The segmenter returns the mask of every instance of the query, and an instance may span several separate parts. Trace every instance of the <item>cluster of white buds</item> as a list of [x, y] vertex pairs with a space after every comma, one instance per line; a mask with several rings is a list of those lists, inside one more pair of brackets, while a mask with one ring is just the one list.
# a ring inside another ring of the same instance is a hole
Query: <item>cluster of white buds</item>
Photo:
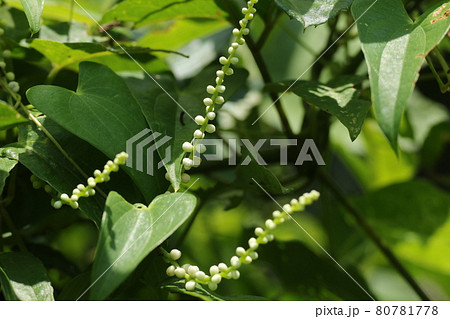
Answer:
[[[11, 56], [11, 51], [9, 50], [4, 50], [1, 52], [0, 65], [0, 74], [2, 74], [2, 76], [6, 81], [7, 85], [7, 89], [8, 89], [14, 93], [18, 93], [20, 89], [19, 83], [15, 81], [15, 74], [12, 72], [7, 72], [6, 69], [6, 64], [3, 58], [10, 58]], [[4, 30], [2, 29], [0, 28], [0, 30]]]
[[163, 250], [166, 261], [171, 264], [166, 271], [167, 276], [174, 276], [185, 280], [185, 286], [186, 290], [195, 290], [196, 284], [207, 285], [211, 291], [216, 290], [222, 279], [238, 279], [240, 276], [239, 268], [244, 264], [249, 264], [258, 258], [258, 254], [256, 251], [260, 245], [266, 244], [274, 239], [273, 230], [280, 224], [291, 218], [290, 214], [304, 210], [306, 206], [319, 199], [320, 193], [314, 190], [309, 193], [305, 193], [297, 199], [293, 199], [290, 203], [283, 206], [281, 211], [277, 210], [272, 213], [272, 219], [266, 219], [264, 227], [254, 228], [255, 237], [251, 237], [248, 241], [249, 248], [240, 247], [236, 248], [236, 255], [231, 258], [229, 264], [223, 263], [211, 266], [208, 274], [200, 270], [197, 266], [186, 264], [180, 266], [177, 261], [181, 256], [181, 252], [175, 248], [169, 253]]
[[[232, 31], [235, 39], [228, 50], [228, 57], [223, 56], [219, 58], [219, 62], [223, 67], [216, 72], [216, 78], [215, 85], [208, 85], [206, 90], [210, 97], [206, 97], [203, 101], [205, 108], [205, 115], [197, 115], [194, 119], [199, 128], [194, 131], [192, 140], [183, 143], [182, 148], [186, 155], [182, 161], [183, 171], [187, 171], [194, 167], [198, 167], [201, 163], [201, 154], [206, 151], [206, 146], [200, 142], [205, 138], [205, 133], [213, 134], [216, 130], [215, 125], [210, 123], [216, 118], [216, 108], [224, 103], [225, 99], [221, 94], [225, 93], [226, 88], [223, 84], [226, 76], [230, 76], [234, 74], [234, 70], [231, 66], [238, 63], [239, 59], [236, 55], [238, 47], [245, 43], [244, 36], [249, 34], [248, 24], [254, 17], [256, 10], [254, 6], [259, 0], [250, 0], [242, 10], [244, 18], [239, 21], [240, 29], [236, 28]], [[188, 183], [190, 179], [188, 173], [183, 173], [181, 178], [183, 183]]]
[[87, 197], [95, 195], [95, 189], [96, 185], [100, 183], [107, 182], [110, 180], [110, 173], [119, 171], [119, 165], [125, 165], [128, 155], [126, 152], [121, 152], [115, 156], [113, 161], [109, 160], [104, 167], [103, 171], [97, 170], [94, 171], [94, 177], [89, 177], [87, 180], [87, 185], [79, 184], [72, 192], [71, 196], [65, 193], [59, 195], [57, 200], [52, 200], [52, 206], [57, 209], [61, 208], [64, 204], [70, 206], [74, 209], [77, 209], [79, 206], [78, 200], [82, 197]]

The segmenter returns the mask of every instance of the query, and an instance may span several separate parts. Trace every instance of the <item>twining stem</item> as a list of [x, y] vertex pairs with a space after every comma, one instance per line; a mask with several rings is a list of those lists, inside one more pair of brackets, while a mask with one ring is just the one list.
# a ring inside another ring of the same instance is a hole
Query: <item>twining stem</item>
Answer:
[[428, 302], [430, 299], [415, 280], [389, 247], [366, 220], [356, 207], [348, 200], [343, 192], [340, 188], [323, 170], [319, 170], [319, 177], [346, 209], [349, 214], [353, 217], [359, 227], [364, 230], [364, 231], [386, 257], [391, 264], [408, 283], [421, 299]]

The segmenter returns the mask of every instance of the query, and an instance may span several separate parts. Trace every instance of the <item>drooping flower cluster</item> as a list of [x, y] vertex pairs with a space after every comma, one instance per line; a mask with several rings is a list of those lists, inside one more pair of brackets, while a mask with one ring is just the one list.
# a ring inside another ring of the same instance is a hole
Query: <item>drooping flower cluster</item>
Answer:
[[255, 228], [255, 237], [248, 239], [248, 249], [241, 247], [236, 248], [236, 255], [231, 258], [229, 264], [223, 263], [211, 266], [208, 274], [200, 270], [198, 266], [186, 264], [181, 266], [177, 261], [181, 256], [181, 252], [176, 249], [172, 249], [169, 253], [163, 250], [164, 256], [167, 262], [171, 264], [166, 271], [167, 275], [185, 280], [185, 288], [190, 291], [194, 290], [197, 284], [207, 285], [210, 290], [216, 290], [222, 279], [238, 279], [240, 275], [239, 269], [242, 264], [249, 264], [258, 258], [257, 248], [261, 245], [266, 244], [274, 239], [273, 230], [280, 224], [286, 221], [287, 218], [291, 218], [290, 214], [304, 210], [306, 206], [319, 199], [320, 193], [314, 190], [309, 193], [305, 193], [297, 199], [293, 199], [290, 203], [283, 206], [281, 211], [277, 210], [272, 213], [272, 219], [266, 219], [264, 227]]
[[[219, 58], [219, 62], [223, 67], [216, 72], [216, 78], [215, 85], [209, 85], [206, 89], [207, 93], [211, 95], [203, 100], [205, 107], [205, 115], [198, 115], [193, 119], [200, 127], [193, 132], [193, 139], [189, 142], [184, 142], [181, 147], [186, 154], [182, 162], [184, 172], [194, 167], [198, 167], [201, 163], [201, 159], [200, 155], [206, 151], [206, 146], [200, 142], [205, 138], [205, 133], [215, 133], [216, 127], [209, 122], [216, 118], [216, 108], [224, 103], [225, 99], [221, 94], [225, 93], [226, 88], [223, 84], [226, 76], [230, 76], [234, 74], [234, 70], [231, 66], [238, 63], [239, 59], [236, 55], [238, 47], [245, 43], [244, 36], [249, 34], [250, 30], [247, 26], [254, 17], [256, 10], [254, 6], [259, 0], [250, 0], [242, 10], [244, 17], [239, 21], [240, 29], [236, 28], [232, 31], [235, 38], [234, 42], [230, 46], [228, 50], [228, 57], [223, 56]], [[182, 183], [187, 183], [190, 179], [188, 173], [183, 173], [182, 178]]]
[[78, 200], [82, 197], [87, 197], [95, 195], [95, 189], [96, 185], [100, 183], [107, 182], [110, 180], [110, 173], [119, 171], [119, 165], [124, 165], [129, 154], [122, 152], [115, 156], [113, 161], [109, 160], [104, 167], [103, 171], [97, 170], [94, 171], [94, 177], [89, 177], [87, 180], [87, 185], [79, 184], [72, 192], [71, 196], [65, 193], [59, 195], [57, 200], [52, 200], [52, 206], [57, 209], [61, 208], [64, 205], [70, 205], [73, 209], [77, 209], [79, 206]]

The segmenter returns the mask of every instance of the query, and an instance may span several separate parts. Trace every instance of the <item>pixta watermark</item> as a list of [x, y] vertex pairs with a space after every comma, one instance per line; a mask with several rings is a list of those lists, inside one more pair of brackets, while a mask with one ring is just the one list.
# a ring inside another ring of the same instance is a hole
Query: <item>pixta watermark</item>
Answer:
[[[228, 165], [233, 166], [240, 165], [244, 166], [249, 165], [251, 161], [255, 161], [260, 165], [268, 165], [261, 153], [263, 148], [266, 150], [273, 148], [279, 148], [279, 164], [283, 166], [288, 165], [288, 147], [296, 147], [300, 150], [293, 165], [302, 165], [306, 162], [313, 162], [321, 166], [326, 165], [320, 152], [313, 139], [306, 139], [302, 142], [295, 139], [260, 139], [253, 142], [247, 139], [230, 139], [226, 140], [220, 139], [203, 139], [202, 144], [206, 146], [207, 151], [202, 154], [194, 151], [194, 156], [201, 156], [203, 160], [212, 162], [217, 161], [226, 161]], [[172, 150], [170, 142], [173, 138], [158, 132], [153, 132], [149, 129], [145, 129], [131, 138], [126, 143], [126, 151], [129, 155], [126, 165], [137, 170], [153, 176], [155, 169], [159, 169], [172, 160]], [[238, 161], [238, 154], [248, 154], [244, 156]]]

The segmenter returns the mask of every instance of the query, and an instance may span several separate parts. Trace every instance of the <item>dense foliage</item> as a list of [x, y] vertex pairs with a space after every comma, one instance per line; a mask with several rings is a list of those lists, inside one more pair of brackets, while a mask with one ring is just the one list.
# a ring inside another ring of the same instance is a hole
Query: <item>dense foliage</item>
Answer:
[[[354, 0], [191, 0], [102, 0], [0, 0], [0, 300], [177, 300], [448, 300], [450, 296], [450, 174], [447, 163], [450, 148], [450, 66], [450, 1]], [[151, 141], [147, 135], [155, 132], [169, 138], [140, 153]], [[205, 159], [222, 147], [225, 155], [220, 161]], [[139, 141], [137, 154], [127, 141]], [[212, 138], [222, 141], [219, 146], [207, 146]]]

